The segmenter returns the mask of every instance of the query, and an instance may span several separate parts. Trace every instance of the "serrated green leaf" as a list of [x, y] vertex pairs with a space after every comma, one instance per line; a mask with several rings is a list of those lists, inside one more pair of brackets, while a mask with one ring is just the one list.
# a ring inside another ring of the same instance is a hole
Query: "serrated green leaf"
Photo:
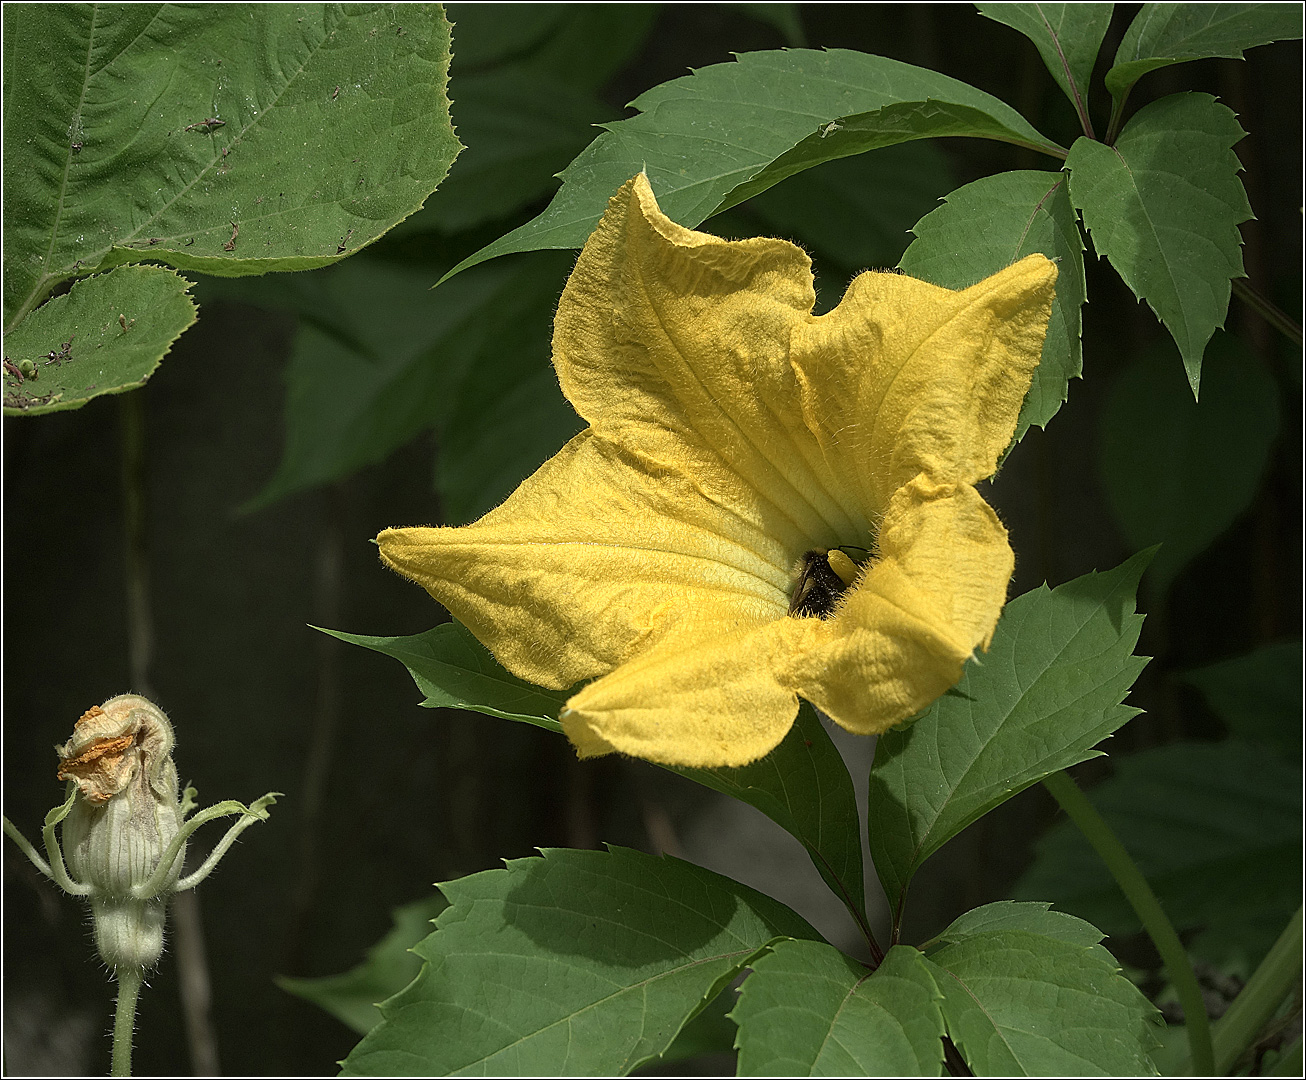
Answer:
[[1302, 690], [1303, 644], [1300, 639], [1265, 645], [1245, 655], [1188, 671], [1181, 676], [1184, 681], [1200, 690], [1211, 708], [1238, 738], [1275, 745], [1288, 760], [1300, 760], [1302, 745]]
[[[4, 411], [6, 415], [33, 415], [79, 408], [93, 398], [143, 386], [176, 340], [196, 319], [195, 304], [187, 292], [193, 284], [170, 270], [157, 267], [124, 267], [77, 282], [69, 292], [46, 303], [5, 336]], [[9, 369], [30, 362], [37, 376], [23, 378]]]
[[959, 944], [982, 934], [1011, 930], [1020, 930], [1076, 945], [1087, 947], [1098, 944], [1103, 938], [1102, 932], [1088, 922], [1063, 912], [1051, 910], [1050, 902], [1030, 902], [1000, 901], [973, 909], [960, 916], [936, 937], [936, 941]]
[[1114, 5], [1110, 3], [976, 3], [976, 7], [984, 16], [1014, 28], [1034, 43], [1048, 70], [1075, 107], [1086, 134], [1092, 136], [1088, 96], [1090, 79], [1101, 43], [1111, 19]]
[[869, 266], [893, 266], [901, 256], [913, 225], [938, 204], [938, 199], [954, 188], [953, 173], [945, 155], [934, 142], [916, 141], [831, 161], [792, 177], [749, 200], [740, 212], [755, 217], [770, 234], [788, 238], [851, 271]]
[[450, 621], [421, 634], [404, 637], [374, 637], [318, 628], [339, 639], [393, 657], [405, 665], [425, 697], [422, 706], [462, 708], [508, 719], [521, 721], [556, 732], [562, 731], [556, 717], [569, 692], [550, 691], [519, 679], [503, 669], [463, 625]]
[[393, 913], [393, 929], [368, 951], [364, 961], [349, 971], [335, 976], [308, 978], [277, 977], [275, 981], [285, 991], [319, 1006], [361, 1035], [375, 1027], [382, 1019], [379, 1003], [398, 993], [418, 975], [423, 961], [411, 949], [430, 934], [432, 921], [449, 905], [444, 897], [439, 894], [395, 909]]
[[811, 705], [803, 700], [794, 726], [778, 747], [761, 760], [741, 768], [697, 769], [663, 767], [754, 806], [803, 843], [819, 873], [866, 933], [867, 927], [859, 813], [852, 781], [842, 758]]
[[1156, 1010], [1123, 975], [1111, 955], [1099, 945], [1085, 945], [1019, 928], [978, 934], [935, 952], [927, 962], [943, 995], [942, 1010], [949, 1034], [976, 1074], [1022, 1076], [1155, 1075], [1150, 1058]]
[[941, 995], [920, 952], [903, 944], [892, 947], [874, 972], [828, 945], [813, 941], [782, 941], [756, 963], [744, 983], [732, 1017], [739, 1024], [739, 1076], [942, 1076], [944, 1022], [939, 1006]]
[[1081, 236], [1063, 173], [1025, 171], [996, 174], [964, 186], [949, 194], [944, 204], [921, 220], [913, 230], [917, 236], [898, 265], [904, 272], [947, 288], [964, 288], [1037, 251], [1057, 261], [1058, 275], [1055, 298], [1041, 358], [1020, 413], [1014, 438], [1018, 442], [1030, 426], [1045, 427], [1067, 398], [1069, 379], [1081, 376], [1081, 310], [1086, 298]]
[[1045, 585], [1008, 603], [998, 624], [990, 650], [967, 663], [961, 681], [910, 725], [879, 737], [870, 779], [869, 830], [871, 853], [898, 926], [912, 875], [929, 856], [969, 824], [1047, 774], [1098, 754], [1092, 748], [1138, 712], [1120, 704], [1147, 660], [1131, 655], [1143, 622], [1135, 612], [1134, 594], [1150, 553], [1142, 553], [1110, 571], [1086, 575], [1049, 591]]
[[496, 504], [583, 426], [558, 389], [549, 360], [549, 326], [567, 259], [542, 254], [509, 266], [484, 268], [444, 290], [430, 291], [431, 271], [357, 260], [315, 275], [287, 280], [273, 295], [272, 303], [301, 313], [301, 323], [287, 372], [286, 445], [277, 471], [246, 509], [257, 509], [295, 491], [344, 477], [365, 465], [380, 461], [424, 430], [434, 429], [442, 439], [436, 483], [447, 522], [470, 521]]
[[118, 264], [146, 259], [211, 274], [234, 275], [305, 269], [333, 262], [369, 243], [418, 208], [442, 178], [460, 146], [451, 131], [446, 94], [449, 29], [439, 5], [52, 5], [7, 6], [4, 13], [5, 325], [12, 328], [62, 280]]
[[[1115, 774], [1087, 794], [1131, 854], [1179, 930], [1202, 929], [1201, 935], [1186, 939], [1191, 949], [1216, 964], [1254, 965], [1301, 901], [1301, 772], [1269, 749], [1232, 740], [1214, 744], [1176, 744], [1114, 759]], [[1113, 935], [1136, 933], [1140, 928], [1137, 917], [1077, 829], [1069, 822], [1059, 822], [1039, 842], [1036, 859], [1014, 890], [1016, 896], [1049, 900], [1088, 919]]]
[[728, 879], [681, 861], [615, 848], [608, 852], [553, 850], [441, 886], [452, 906], [437, 921], [437, 930], [418, 949], [429, 962], [416, 982], [382, 1008], [387, 1020], [364, 1039], [344, 1063], [345, 1075], [622, 1075], [665, 1050], [683, 1025], [777, 937], [820, 938], [802, 919], [783, 905]]
[[1149, 71], [1183, 61], [1214, 57], [1243, 59], [1243, 50], [1278, 40], [1302, 38], [1302, 6], [1291, 3], [1149, 3], [1144, 5], [1126, 32], [1105, 78], [1107, 89], [1121, 101], [1136, 81]]
[[1136, 296], [1147, 301], [1177, 342], [1194, 394], [1198, 392], [1203, 351], [1215, 329], [1224, 325], [1232, 278], [1244, 276], [1238, 225], [1253, 215], [1237, 173], [1241, 167], [1231, 148], [1245, 135], [1232, 111], [1207, 94], [1190, 93], [1167, 96], [1141, 109], [1125, 127], [1113, 148], [1083, 137], [1073, 144], [1067, 162], [1072, 202], [1079, 207], [1099, 258], [1105, 255]]
[[718, 64], [651, 89], [631, 103], [641, 114], [612, 124], [562, 173], [563, 186], [543, 214], [459, 263], [448, 275], [508, 252], [582, 246], [617, 188], [641, 170], [648, 174], [663, 210], [673, 219], [690, 227], [799, 171], [833, 158], [912, 139], [945, 134], [1001, 138], [1060, 156], [1064, 151], [1040, 135], [1014, 109], [975, 88], [931, 71], [884, 58], [843, 50], [742, 53], [734, 63]]
[[1246, 510], [1259, 488], [1279, 426], [1278, 391], [1273, 377], [1235, 338], [1222, 334], [1208, 352], [1204, 393], [1196, 402], [1169, 360], [1170, 350], [1141, 356], [1116, 380], [1102, 414], [1100, 467], [1109, 503], [1128, 542], [1136, 549], [1161, 542], [1148, 586], [1162, 594], [1182, 569]]

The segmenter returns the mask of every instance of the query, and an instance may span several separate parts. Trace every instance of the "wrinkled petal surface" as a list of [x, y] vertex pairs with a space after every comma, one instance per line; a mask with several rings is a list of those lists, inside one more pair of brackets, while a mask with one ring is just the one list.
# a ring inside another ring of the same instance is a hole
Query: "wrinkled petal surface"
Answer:
[[[810, 261], [794, 244], [765, 238], [731, 242], [683, 228], [664, 217], [642, 173], [620, 189], [577, 262], [555, 319], [554, 362], [563, 391], [589, 426], [497, 508], [469, 527], [388, 529], [378, 537], [383, 562], [425, 586], [516, 675], [557, 690], [586, 680], [560, 718], [582, 757], [617, 751], [671, 764], [708, 767], [746, 764], [770, 751], [789, 731], [802, 695], [853, 732], [877, 733], [912, 715], [958, 679], [964, 659], [989, 643], [1014, 564], [1005, 530], [972, 485], [991, 474], [1010, 439], [1043, 344], [1057, 271], [1048, 259], [1033, 255], [966, 290], [951, 291], [894, 273], [862, 273], [833, 312], [816, 317]], [[796, 567], [806, 551], [844, 545], [870, 553], [858, 578], [827, 619], [787, 615]]]

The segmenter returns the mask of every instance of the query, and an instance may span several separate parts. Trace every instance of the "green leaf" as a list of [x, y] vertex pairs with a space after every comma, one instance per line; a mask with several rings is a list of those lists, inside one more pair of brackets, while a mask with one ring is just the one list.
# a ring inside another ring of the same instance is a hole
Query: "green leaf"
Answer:
[[361, 1035], [375, 1027], [383, 1018], [378, 1004], [399, 992], [419, 974], [423, 960], [411, 950], [431, 933], [431, 923], [449, 905], [444, 897], [438, 894], [394, 909], [392, 930], [369, 950], [364, 961], [349, 971], [335, 976], [308, 978], [277, 977], [275, 981], [283, 990], [319, 1006]]
[[1243, 50], [1278, 40], [1301, 39], [1303, 30], [1301, 5], [1285, 3], [1149, 3], [1144, 5], [1126, 32], [1105, 78], [1107, 88], [1117, 100], [1122, 100], [1140, 77], [1149, 71], [1183, 61], [1214, 57], [1243, 59]]
[[1040, 252], [1059, 263], [1056, 293], [1041, 359], [1019, 416], [1014, 440], [1019, 441], [1030, 426], [1045, 427], [1067, 398], [1069, 379], [1081, 376], [1081, 310], [1086, 298], [1081, 236], [1063, 173], [1025, 171], [996, 174], [959, 188], [948, 196], [945, 203], [915, 225], [916, 237], [898, 265], [907, 273], [947, 288], [962, 289], [1008, 266], [1028, 254]]
[[[157, 267], [124, 267], [80, 281], [65, 295], [52, 299], [5, 336], [4, 410], [5, 414], [40, 414], [79, 408], [94, 397], [133, 389], [145, 384], [179, 335], [196, 321], [195, 305], [188, 293], [192, 283], [169, 270]], [[31, 363], [36, 377], [22, 378], [8, 368]]]
[[1092, 748], [1139, 711], [1120, 704], [1147, 660], [1131, 655], [1143, 622], [1134, 612], [1135, 591], [1150, 554], [1143, 552], [1108, 572], [1089, 574], [1051, 590], [1043, 586], [1010, 602], [1002, 614], [989, 651], [967, 663], [961, 681], [908, 727], [891, 731], [879, 737], [870, 779], [869, 826], [871, 853], [894, 915], [895, 925], [900, 925], [909, 881], [923, 861], [969, 824], [1049, 773], [1099, 754]]
[[287, 373], [286, 445], [277, 471], [246, 509], [260, 508], [290, 493], [347, 476], [365, 465], [380, 461], [424, 430], [437, 430], [442, 447], [436, 480], [446, 521], [469, 521], [497, 504], [583, 425], [558, 390], [549, 360], [550, 323], [568, 260], [550, 255], [477, 271], [447, 289], [430, 291], [431, 271], [357, 260], [318, 274], [285, 280], [271, 302], [301, 312], [301, 323]]
[[954, 187], [953, 172], [943, 151], [934, 142], [916, 141], [832, 161], [792, 177], [751, 199], [738, 213], [752, 216], [772, 235], [785, 236], [850, 270], [871, 266], [893, 266], [901, 256], [912, 226], [937, 205], [938, 199]]
[[[1088, 795], [1139, 866], [1179, 931], [1201, 929], [1202, 934], [1185, 939], [1191, 949], [1215, 964], [1233, 963], [1249, 972], [1301, 901], [1301, 775], [1298, 763], [1286, 763], [1271, 749], [1229, 740], [1213, 744], [1181, 743], [1113, 759], [1114, 776], [1093, 788]], [[1114, 935], [1137, 933], [1141, 925], [1109, 874], [1073, 824], [1065, 820], [1053, 826], [1038, 844], [1036, 860], [1014, 889], [1016, 896], [1049, 900], [1080, 915]]]
[[814, 930], [788, 908], [735, 882], [678, 860], [616, 848], [608, 852], [555, 850], [441, 886], [452, 906], [438, 919], [436, 932], [417, 948], [428, 964], [416, 982], [382, 1007], [387, 1020], [364, 1039], [344, 1063], [345, 1075], [622, 1075], [665, 1050], [684, 1025], [779, 936], [819, 940]]
[[754, 963], [732, 1016], [739, 1025], [739, 1076], [942, 1076], [944, 1022], [939, 1006], [941, 995], [921, 953], [906, 945], [893, 946], [874, 972], [821, 941], [786, 941], [775, 944], [769, 954]]
[[372, 637], [319, 628], [334, 637], [395, 658], [405, 665], [425, 697], [422, 706], [461, 708], [503, 718], [521, 721], [556, 732], [562, 731], [556, 716], [570, 692], [551, 691], [520, 680], [502, 668], [464, 626], [456, 622], [442, 624], [424, 633], [406, 637]]
[[736, 62], [715, 65], [651, 89], [631, 103], [641, 115], [613, 123], [562, 173], [563, 186], [543, 214], [459, 263], [447, 276], [501, 254], [546, 248], [582, 247], [616, 189], [641, 170], [647, 173], [664, 211], [677, 222], [690, 227], [795, 173], [831, 159], [921, 137], [961, 135], [1004, 139], [1060, 156], [1065, 152], [1035, 131], [1014, 109], [975, 88], [931, 71], [884, 58], [844, 50], [743, 53]]
[[[977, 1075], [1059, 1076], [1155, 1074], [1148, 1053], [1156, 1041], [1152, 1031], [1157, 1011], [1121, 973], [1112, 956], [1096, 942], [1102, 935], [1074, 919], [1074, 929], [1047, 933], [1049, 913], [1040, 905], [1028, 905], [1030, 925], [1024, 929], [1015, 918], [1007, 928], [972, 933], [932, 954], [927, 962], [944, 997], [942, 1008], [948, 1032]], [[976, 923], [987, 921], [983, 908], [974, 914]]]
[[810, 703], [803, 701], [793, 728], [775, 750], [755, 763], [738, 768], [704, 769], [666, 767], [670, 770], [754, 806], [803, 843], [820, 875], [845, 905], [864, 933], [868, 933], [858, 809], [852, 781], [842, 758]]
[[936, 937], [936, 941], [959, 944], [983, 934], [1012, 930], [1024, 931], [1085, 947], [1097, 945], [1104, 935], [1094, 926], [1083, 920], [1063, 912], [1050, 910], [1050, 902], [1034, 902], [1000, 901], [974, 909], [960, 916]]
[[1114, 5], [1109, 3], [976, 3], [976, 7], [984, 16], [1014, 28], [1033, 42], [1052, 76], [1075, 107], [1086, 134], [1092, 137], [1088, 95], [1090, 79], [1101, 43], [1111, 19]]
[[1288, 760], [1300, 760], [1302, 745], [1302, 688], [1303, 644], [1300, 639], [1265, 645], [1247, 654], [1186, 672], [1181, 677], [1186, 682], [1200, 690], [1209, 705], [1235, 736], [1276, 746]]
[[439, 6], [155, 5], [54, 5], [14, 5], [4, 9], [5, 326], [14, 327], [61, 281], [124, 262], [159, 261], [223, 276], [307, 269], [336, 261], [372, 241], [419, 207], [440, 181], [460, 147], [451, 129], [445, 92], [450, 29]]
[[1242, 166], [1230, 148], [1245, 135], [1231, 110], [1204, 93], [1171, 94], [1146, 106], [1130, 119], [1113, 148], [1083, 137], [1073, 143], [1068, 159], [1071, 200], [1080, 208], [1099, 257], [1105, 255], [1136, 296], [1146, 300], [1177, 342], [1194, 394], [1198, 392], [1203, 351], [1214, 330], [1225, 322], [1232, 278], [1244, 276], [1238, 225], [1253, 215], [1237, 173]]
[[1205, 393], [1196, 402], [1168, 358], [1169, 350], [1139, 357], [1114, 384], [1102, 415], [1100, 471], [1114, 515], [1129, 543], [1137, 549], [1161, 542], [1148, 585], [1160, 594], [1184, 568], [1247, 509], [1259, 489], [1279, 427], [1278, 391], [1272, 375], [1231, 336], [1221, 335], [1207, 357]]

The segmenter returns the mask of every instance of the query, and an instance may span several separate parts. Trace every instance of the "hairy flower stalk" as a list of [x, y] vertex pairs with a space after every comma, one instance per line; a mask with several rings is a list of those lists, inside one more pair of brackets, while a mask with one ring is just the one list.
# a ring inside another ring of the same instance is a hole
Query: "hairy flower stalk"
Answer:
[[729, 241], [681, 227], [662, 213], [644, 173], [619, 189], [578, 259], [554, 318], [553, 358], [562, 391], [589, 426], [484, 518], [464, 528], [388, 528], [377, 537], [382, 561], [421, 584], [519, 677], [553, 689], [576, 688], [559, 718], [581, 757], [620, 752], [682, 767], [739, 766], [764, 756], [786, 736], [803, 697], [850, 731], [873, 735], [905, 720], [956, 682], [968, 657], [989, 646], [1015, 562], [1004, 527], [974, 486], [996, 471], [1041, 354], [1058, 271], [1043, 255], [1031, 255], [969, 288], [953, 291], [896, 273], [861, 273], [834, 310], [817, 317], [810, 259], [792, 243], [768, 238]]
[[[178, 775], [172, 756], [175, 734], [165, 713], [145, 698], [127, 693], [86, 711], [76, 723], [71, 739], [56, 749], [60, 762], [57, 778], [68, 781], [67, 799], [47, 815], [42, 832], [48, 863], [5, 818], [4, 828], [41, 872], [70, 894], [85, 897], [90, 905], [96, 949], [120, 984], [114, 1032], [113, 1075], [128, 1075], [136, 998], [145, 971], [157, 963], [163, 951], [166, 907], [171, 896], [203, 881], [244, 828], [268, 817], [267, 809], [277, 798], [272, 792], [248, 806], [229, 800], [194, 814], [196, 789], [179, 790]], [[241, 814], [202, 865], [190, 875], [181, 877], [188, 837], [203, 823], [234, 814]], [[62, 844], [55, 835], [61, 825]]]

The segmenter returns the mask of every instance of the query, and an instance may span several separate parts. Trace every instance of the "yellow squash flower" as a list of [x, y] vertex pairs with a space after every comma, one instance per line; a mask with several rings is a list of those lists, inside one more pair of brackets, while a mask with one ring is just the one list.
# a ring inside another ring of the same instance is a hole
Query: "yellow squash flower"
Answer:
[[515, 675], [554, 690], [584, 682], [559, 717], [582, 758], [616, 751], [663, 763], [696, 767], [741, 766], [769, 753], [789, 731], [803, 696], [851, 732], [877, 734], [915, 713], [958, 680], [965, 660], [991, 639], [1014, 565], [1006, 530], [972, 485], [995, 472], [1041, 354], [1057, 273], [1050, 260], [1034, 254], [965, 290], [952, 291], [892, 272], [861, 273], [836, 309], [816, 317], [810, 260], [796, 245], [774, 238], [727, 241], [679, 226], [661, 212], [642, 173], [620, 188], [583, 250], [560, 300], [553, 336], [554, 364], [564, 394], [589, 425], [495, 509], [467, 527], [387, 529], [377, 537], [383, 562], [424, 586]]

